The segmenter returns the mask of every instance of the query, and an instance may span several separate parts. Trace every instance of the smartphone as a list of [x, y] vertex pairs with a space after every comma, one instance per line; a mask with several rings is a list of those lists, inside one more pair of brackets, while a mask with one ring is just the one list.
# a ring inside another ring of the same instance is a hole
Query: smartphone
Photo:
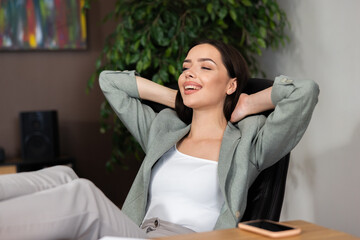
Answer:
[[249, 231], [263, 235], [273, 238], [278, 238], [291, 236], [295, 235], [300, 234], [301, 230], [301, 229], [296, 227], [290, 226], [286, 224], [280, 223], [274, 221], [266, 220], [251, 220], [253, 221], [240, 222], [238, 225], [239, 228], [245, 230]]

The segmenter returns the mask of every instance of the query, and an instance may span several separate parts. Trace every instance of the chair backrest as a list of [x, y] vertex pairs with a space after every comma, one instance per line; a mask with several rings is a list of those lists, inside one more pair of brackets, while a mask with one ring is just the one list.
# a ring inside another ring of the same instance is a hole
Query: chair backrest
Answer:
[[[289, 153], [276, 163], [270, 167], [262, 171], [251, 186], [248, 192], [247, 205], [245, 212], [241, 220], [242, 221], [257, 219], [267, 219], [277, 221], [279, 220], [284, 196], [287, 173], [290, 155]], [[245, 93], [252, 94], [272, 86], [274, 82], [266, 79], [252, 78], [248, 82], [244, 90]], [[157, 113], [166, 107], [160, 104], [148, 101], [142, 101], [146, 104], [153, 108]], [[259, 114], [267, 116], [273, 111], [267, 111]], [[173, 84], [168, 86], [177, 90], [177, 84]]]
[[[251, 186], [248, 192], [247, 203], [246, 209], [241, 221], [245, 221], [257, 219], [267, 219], [277, 221], [279, 221], [285, 191], [285, 187], [290, 155], [289, 153], [276, 163], [270, 167], [262, 171]], [[256, 93], [273, 85], [273, 81], [265, 79], [254, 78], [249, 80], [244, 92], [248, 94]], [[267, 116], [273, 111], [267, 111], [259, 114]]]

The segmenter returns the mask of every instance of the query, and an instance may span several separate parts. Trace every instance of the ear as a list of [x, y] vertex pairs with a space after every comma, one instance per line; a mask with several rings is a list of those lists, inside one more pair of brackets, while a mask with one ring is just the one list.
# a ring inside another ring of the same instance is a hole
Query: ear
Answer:
[[230, 95], [236, 91], [237, 87], [237, 80], [236, 78], [232, 78], [232, 80], [231, 78], [228, 85], [227, 94]]

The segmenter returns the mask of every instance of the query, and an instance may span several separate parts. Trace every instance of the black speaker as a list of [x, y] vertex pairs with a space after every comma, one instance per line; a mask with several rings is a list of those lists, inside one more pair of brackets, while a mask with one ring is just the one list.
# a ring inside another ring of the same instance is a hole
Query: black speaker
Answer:
[[0, 149], [0, 163], [4, 162], [5, 160], [5, 152], [3, 148], [1, 146]]
[[56, 158], [59, 154], [59, 143], [58, 126], [57, 111], [35, 111], [31, 112], [20, 112], [21, 132], [22, 152], [22, 156], [23, 160], [28, 161], [34, 161], [38, 162], [45, 161], [50, 161]]

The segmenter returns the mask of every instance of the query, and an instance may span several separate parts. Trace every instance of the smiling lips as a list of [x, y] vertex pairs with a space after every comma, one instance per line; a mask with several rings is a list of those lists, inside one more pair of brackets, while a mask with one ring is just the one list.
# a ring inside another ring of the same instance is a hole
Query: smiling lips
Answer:
[[192, 94], [200, 90], [202, 87], [201, 85], [195, 82], [189, 81], [187, 82], [185, 82], [183, 86], [184, 86], [184, 94], [187, 95]]

